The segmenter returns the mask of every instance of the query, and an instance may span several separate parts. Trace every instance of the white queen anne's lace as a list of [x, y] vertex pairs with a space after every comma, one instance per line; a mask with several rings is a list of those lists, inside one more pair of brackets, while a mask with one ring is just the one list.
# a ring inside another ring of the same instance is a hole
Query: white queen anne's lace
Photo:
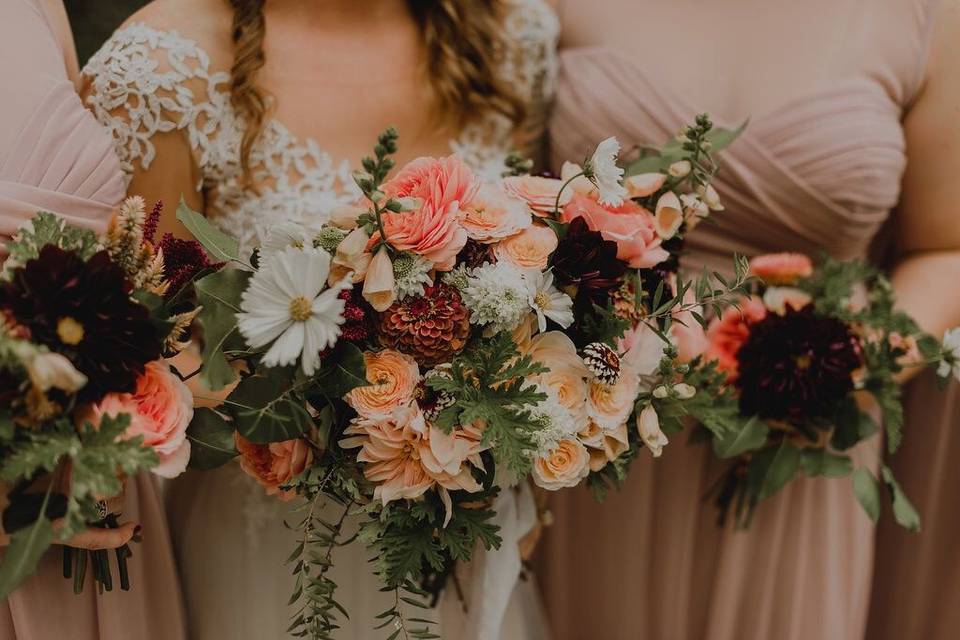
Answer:
[[[110, 130], [128, 176], [137, 168], [147, 169], [156, 157], [155, 138], [162, 135], [186, 135], [200, 174], [197, 187], [206, 197], [206, 213], [225, 230], [237, 237], [246, 252], [264, 242], [270, 227], [281, 221], [316, 225], [328, 218], [333, 209], [356, 200], [360, 194], [352, 180], [349, 162], [335, 160], [314, 141], [297, 139], [280, 121], [270, 120], [251, 152], [252, 189], [241, 181], [239, 150], [245, 125], [231, 107], [228, 87], [229, 73], [212, 70], [208, 54], [195, 43], [173, 31], [158, 30], [142, 23], [134, 23], [118, 31], [90, 61], [84, 71], [91, 84], [87, 102], [99, 121]], [[505, 27], [511, 46], [502, 73], [531, 105], [531, 112], [540, 113], [552, 92], [556, 68], [554, 49], [559, 30], [557, 18], [543, 0], [512, 0]], [[484, 177], [495, 178], [502, 172], [506, 156], [514, 146], [509, 122], [495, 115], [466, 128], [449, 146]]]

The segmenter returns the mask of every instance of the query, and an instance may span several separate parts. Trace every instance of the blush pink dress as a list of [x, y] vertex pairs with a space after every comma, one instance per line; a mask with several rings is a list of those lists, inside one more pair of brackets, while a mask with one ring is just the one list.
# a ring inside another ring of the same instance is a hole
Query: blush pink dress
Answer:
[[[553, 164], [586, 156], [599, 140], [615, 134], [624, 145], [664, 142], [701, 111], [711, 111], [718, 123], [732, 127], [751, 115], [749, 128], [723, 155], [724, 165], [716, 185], [727, 209], [690, 235], [683, 266], [697, 270], [702, 265], [729, 272], [734, 251], [749, 255], [777, 251], [827, 252], [841, 258], [865, 257], [898, 200], [900, 182], [907, 160], [901, 120], [921, 85], [930, 28], [930, 1], [904, 0], [864, 3], [853, 0], [811, 0], [802, 3], [672, 0], [668, 3], [639, 2], [618, 14], [599, 3], [564, 21], [575, 33], [592, 20], [593, 37], [573, 38], [575, 46], [561, 51], [557, 94], [550, 130]], [[586, 490], [553, 495], [554, 524], [547, 532], [537, 565], [550, 618], [557, 640], [845, 640], [928, 637], [921, 630], [958, 628], [958, 577], [950, 593], [930, 594], [936, 583], [925, 583], [904, 564], [901, 581], [878, 584], [877, 593], [887, 593], [875, 632], [866, 635], [873, 577], [875, 528], [856, 503], [850, 481], [802, 478], [762, 505], [748, 531], [717, 527], [714, 506], [703, 498], [722, 469], [705, 446], [688, 444], [678, 435], [656, 461], [644, 451], [633, 464], [626, 487], [598, 506]], [[939, 443], [957, 439], [956, 385], [945, 395], [932, 395], [929, 379], [921, 379], [910, 389], [908, 429], [941, 430], [925, 444], [920, 433], [917, 464]], [[957, 522], [954, 492], [924, 496], [923, 479], [909, 483], [929, 527], [938, 527], [938, 517]], [[934, 538], [912, 537], [929, 574], [947, 570], [933, 565], [937, 550], [956, 560], [957, 551]], [[885, 636], [885, 623], [910, 607], [938, 620]], [[870, 441], [856, 450], [857, 464], [877, 468], [880, 442]], [[882, 576], [902, 563], [891, 546], [879, 560]], [[763, 105], [736, 111], [743, 95], [761, 96]], [[629, 28], [635, 37], [629, 54], [607, 43], [629, 41]], [[953, 610], [932, 609], [923, 599], [931, 598]], [[767, 56], [755, 51], [768, 38]]]
[[[5, 240], [40, 208], [58, 213], [74, 224], [104, 230], [114, 207], [122, 200], [126, 188], [110, 137], [83, 106], [70, 80], [65, 63], [70, 57], [72, 42], [57, 41], [66, 16], [47, 14], [37, 0], [1, 0], [0, 5], [0, 217], [0, 240]], [[132, 545], [134, 554], [129, 564], [133, 591], [107, 593], [99, 597], [89, 581], [83, 595], [74, 596], [71, 583], [61, 577], [60, 547], [54, 547], [42, 559], [37, 573], [0, 605], [0, 640], [180, 640], [186, 637], [181, 598], [165, 519], [152, 477], [144, 476], [129, 481], [123, 518], [142, 523], [144, 543]]]

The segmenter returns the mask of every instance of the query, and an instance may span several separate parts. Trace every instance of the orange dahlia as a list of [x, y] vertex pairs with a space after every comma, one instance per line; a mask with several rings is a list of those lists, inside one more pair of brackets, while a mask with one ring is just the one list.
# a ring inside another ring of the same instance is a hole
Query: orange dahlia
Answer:
[[443, 283], [425, 287], [422, 295], [409, 297], [395, 303], [380, 315], [379, 340], [384, 347], [397, 349], [414, 357], [421, 364], [430, 366], [447, 361], [466, 346], [470, 330], [469, 311], [462, 301], [459, 292], [453, 287]]

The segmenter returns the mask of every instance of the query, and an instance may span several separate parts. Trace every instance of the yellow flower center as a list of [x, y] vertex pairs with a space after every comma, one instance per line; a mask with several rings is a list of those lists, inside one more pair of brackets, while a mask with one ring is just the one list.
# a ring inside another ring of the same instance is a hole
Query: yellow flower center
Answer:
[[534, 297], [534, 304], [541, 309], [547, 309], [550, 304], [550, 297], [544, 292], [541, 291], [536, 293]]
[[801, 370], [805, 370], [809, 368], [812, 363], [812, 358], [808, 355], [804, 354], [799, 356], [795, 360], [796, 366]]
[[290, 301], [289, 310], [291, 318], [297, 322], [304, 322], [310, 318], [312, 314], [312, 304], [308, 299], [302, 296], [298, 296]]
[[57, 325], [57, 333], [61, 342], [65, 344], [74, 346], [78, 344], [83, 340], [85, 332], [83, 325], [72, 317], [67, 316], [59, 319]]

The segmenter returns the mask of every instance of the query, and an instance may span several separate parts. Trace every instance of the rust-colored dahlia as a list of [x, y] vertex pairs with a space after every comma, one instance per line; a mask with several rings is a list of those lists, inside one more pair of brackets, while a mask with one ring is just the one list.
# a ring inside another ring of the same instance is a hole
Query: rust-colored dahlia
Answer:
[[380, 316], [379, 339], [384, 347], [397, 349], [414, 357], [422, 365], [431, 366], [447, 361], [466, 346], [470, 330], [469, 311], [462, 301], [458, 291], [453, 287], [439, 282], [433, 286], [425, 287], [423, 295], [408, 297], [394, 304]]

